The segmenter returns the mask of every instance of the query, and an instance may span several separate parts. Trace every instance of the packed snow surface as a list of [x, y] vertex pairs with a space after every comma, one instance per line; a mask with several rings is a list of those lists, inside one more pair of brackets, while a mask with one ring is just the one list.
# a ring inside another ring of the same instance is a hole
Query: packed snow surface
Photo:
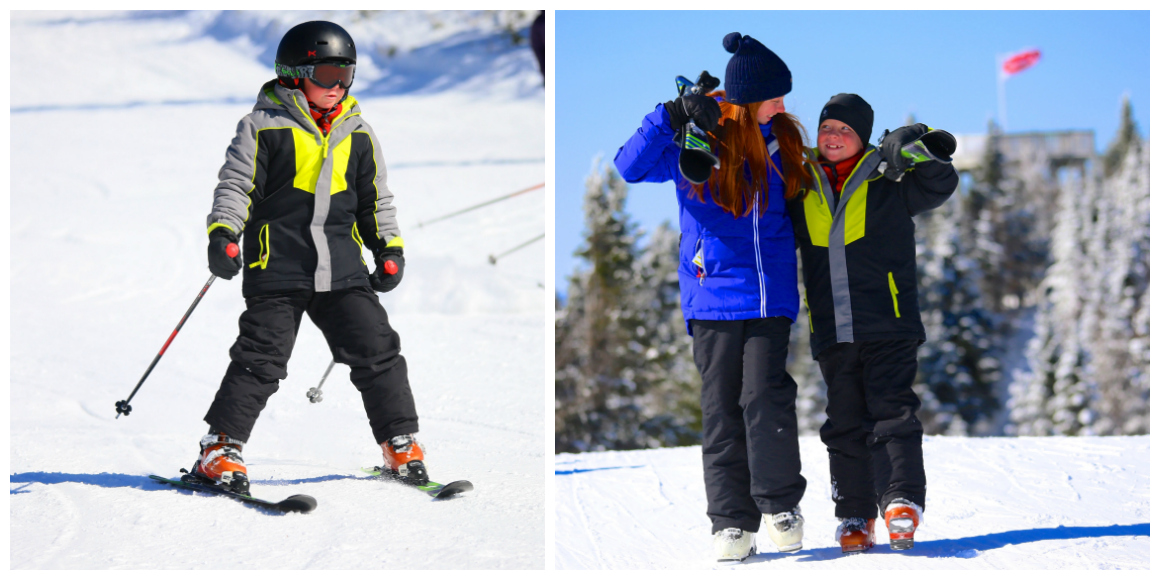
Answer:
[[803, 474], [809, 483], [800, 507], [806, 522], [802, 551], [778, 554], [763, 525], [757, 536], [757, 555], [741, 563], [717, 563], [713, 558], [699, 447], [557, 455], [555, 463], [555, 567], [562, 569], [696, 569], [721, 568], [756, 570], [772, 568], [826, 570], [929, 569], [1150, 569], [1150, 436], [1133, 437], [979, 438], [925, 437], [924, 458], [928, 483], [926, 510], [912, 550], [892, 552], [884, 526], [878, 525], [877, 546], [867, 553], [843, 557], [836, 539], [826, 449], [815, 436], [800, 439]]
[[[255, 496], [274, 500], [305, 493], [319, 500], [314, 513], [277, 515], [223, 498], [178, 490], [147, 480], [149, 473], [173, 477], [193, 464], [206, 425], [202, 420], [224, 372], [243, 306], [240, 277], [215, 281], [132, 402], [132, 414], [115, 420], [114, 404], [129, 394], [207, 280], [205, 223], [221, 163], [239, 119], [250, 111], [261, 84], [273, 77], [272, 64], [260, 60], [284, 29], [272, 16], [227, 13], [11, 13], [13, 71], [11, 181], [10, 561], [12, 569], [262, 569], [543, 568], [545, 561], [544, 243], [538, 241], [491, 264], [488, 258], [545, 233], [542, 189], [419, 229], [416, 223], [544, 182], [544, 104], [539, 71], [528, 45], [487, 52], [498, 40], [449, 44], [448, 37], [423, 33], [396, 42], [406, 50], [427, 49], [449, 63], [458, 55], [475, 70], [467, 86], [433, 78], [411, 90], [390, 84], [390, 59], [376, 57], [374, 74], [358, 75], [353, 93], [382, 142], [406, 248], [405, 279], [381, 300], [402, 340], [431, 475], [437, 481], [472, 480], [475, 492], [441, 503], [405, 486], [370, 479], [359, 470], [383, 462], [346, 367], [338, 364], [324, 385], [324, 402], [311, 405], [304, 393], [317, 385], [332, 358], [320, 332], [305, 319], [281, 391], [271, 398], [244, 450]], [[418, 18], [405, 14], [353, 25], [357, 42], [378, 29], [407, 30]], [[301, 20], [328, 16], [341, 22], [349, 13], [301, 14]], [[450, 15], [446, 27], [470, 28]]]

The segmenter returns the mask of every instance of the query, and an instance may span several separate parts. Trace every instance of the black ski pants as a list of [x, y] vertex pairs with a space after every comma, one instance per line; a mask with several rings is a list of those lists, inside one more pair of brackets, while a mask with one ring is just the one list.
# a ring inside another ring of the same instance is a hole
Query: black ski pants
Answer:
[[418, 421], [404, 357], [400, 353], [400, 337], [391, 327], [385, 310], [372, 290], [364, 286], [328, 292], [292, 291], [246, 297], [246, 308], [239, 320], [239, 336], [230, 350], [231, 361], [217, 393], [204, 419], [212, 428], [242, 441], [248, 441], [255, 422], [270, 396], [278, 390], [280, 380], [287, 377], [286, 369], [304, 311], [323, 333], [334, 360], [351, 367], [350, 380], [360, 392], [375, 440], [380, 443], [398, 435], [418, 432]]
[[806, 481], [802, 475], [797, 432], [796, 405], [797, 384], [786, 371], [791, 321], [785, 317], [729, 321], [693, 320], [694, 358], [702, 378], [703, 465], [709, 515], [713, 533], [732, 526], [750, 532], [758, 532], [762, 513], [780, 513], [796, 507], [805, 493]]
[[819, 354], [818, 361], [827, 389], [827, 420], [820, 430], [821, 439], [828, 449], [835, 513], [838, 518], [858, 517], [867, 519], [876, 518], [891, 500], [902, 498], [924, 507], [926, 483], [922, 450], [923, 429], [917, 414], [921, 401], [912, 388], [917, 370], [917, 350], [921, 340], [874, 340], [835, 344]]

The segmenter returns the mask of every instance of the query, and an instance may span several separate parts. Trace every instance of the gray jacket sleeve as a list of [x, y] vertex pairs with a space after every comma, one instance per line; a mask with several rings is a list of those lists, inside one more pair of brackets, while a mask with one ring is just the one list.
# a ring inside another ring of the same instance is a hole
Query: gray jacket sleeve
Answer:
[[385, 160], [380, 143], [371, 127], [364, 122], [359, 131], [368, 134], [371, 149], [370, 154], [364, 157], [368, 162], [363, 163], [358, 170], [356, 184], [358, 199], [357, 217], [359, 230], [366, 246], [373, 252], [378, 252], [387, 247], [402, 247], [403, 243], [397, 221], [397, 211], [393, 203], [393, 194], [387, 186]]
[[257, 128], [251, 116], [247, 115], [238, 124], [237, 133], [226, 152], [226, 160], [218, 175], [219, 183], [215, 189], [212, 209], [207, 219], [208, 232], [223, 226], [230, 229], [236, 234], [240, 235], [248, 218], [251, 201], [250, 195], [255, 188], [258, 169]]

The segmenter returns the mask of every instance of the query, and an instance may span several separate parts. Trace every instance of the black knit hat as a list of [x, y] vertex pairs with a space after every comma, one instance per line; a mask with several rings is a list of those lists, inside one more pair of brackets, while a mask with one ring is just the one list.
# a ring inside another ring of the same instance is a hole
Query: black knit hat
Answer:
[[734, 104], [741, 104], [761, 102], [783, 96], [791, 91], [792, 85], [791, 73], [783, 61], [774, 53], [758, 41], [747, 35], [743, 37], [740, 33], [734, 32], [724, 36], [723, 43], [726, 50], [733, 54], [727, 65], [724, 86], [727, 102]]
[[854, 94], [841, 93], [832, 97], [823, 108], [818, 122], [819, 128], [826, 119], [833, 119], [842, 122], [851, 127], [861, 139], [864, 149], [868, 147], [872, 133], [874, 114], [870, 105], [858, 95]]

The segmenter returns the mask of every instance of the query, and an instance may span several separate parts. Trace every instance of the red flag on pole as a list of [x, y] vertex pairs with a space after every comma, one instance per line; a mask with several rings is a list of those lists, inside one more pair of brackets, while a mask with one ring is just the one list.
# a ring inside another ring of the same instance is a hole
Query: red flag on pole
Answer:
[[1002, 71], [1005, 77], [1013, 75], [1029, 68], [1034, 65], [1040, 60], [1041, 54], [1038, 49], [1028, 49], [1014, 54], [1005, 59], [1002, 63]]

